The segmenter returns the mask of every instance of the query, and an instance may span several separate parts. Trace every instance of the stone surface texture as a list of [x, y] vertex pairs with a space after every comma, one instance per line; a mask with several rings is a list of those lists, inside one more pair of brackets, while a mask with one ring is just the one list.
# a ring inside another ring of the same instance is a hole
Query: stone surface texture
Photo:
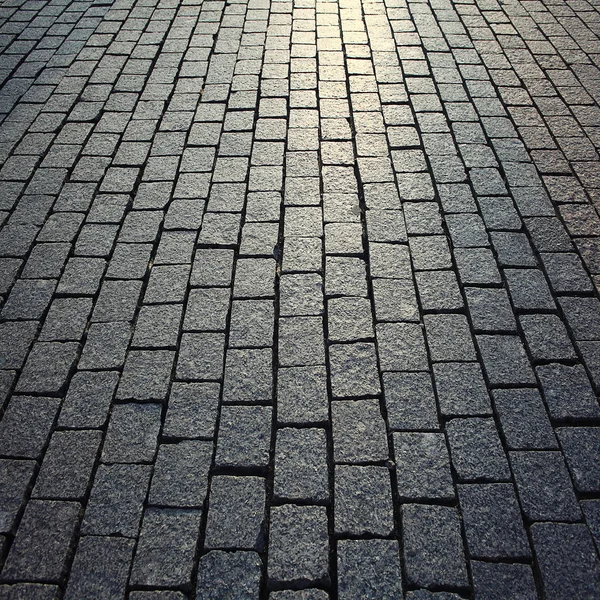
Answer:
[[0, 597], [12, 600], [445, 600], [596, 600], [600, 590], [600, 0], [1, 0], [0, 5]]

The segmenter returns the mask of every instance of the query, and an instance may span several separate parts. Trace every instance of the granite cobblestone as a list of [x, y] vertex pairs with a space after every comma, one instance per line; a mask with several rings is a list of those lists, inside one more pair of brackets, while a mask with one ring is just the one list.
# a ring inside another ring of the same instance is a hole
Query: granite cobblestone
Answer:
[[374, 599], [595, 598], [600, 587], [600, 300], [600, 6], [596, 0], [110, 0], [5, 0], [0, 6], [0, 597], [11, 599]]

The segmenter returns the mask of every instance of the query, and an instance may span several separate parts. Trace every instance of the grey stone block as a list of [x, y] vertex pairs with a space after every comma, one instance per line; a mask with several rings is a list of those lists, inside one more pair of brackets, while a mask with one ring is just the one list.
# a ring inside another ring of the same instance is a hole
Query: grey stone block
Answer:
[[109, 600], [122, 598], [125, 592], [134, 546], [134, 540], [112, 537], [102, 537], [89, 536], [80, 538], [65, 594], [65, 600], [90, 600], [101, 597]]
[[425, 505], [407, 504], [402, 507], [405, 570], [409, 584], [424, 587], [436, 586], [463, 587], [467, 585], [467, 572], [462, 539], [460, 532], [460, 523], [457, 510], [453, 507]]
[[495, 407], [499, 418], [508, 449], [553, 449], [558, 446], [542, 399], [537, 389], [512, 389], [502, 390], [498, 389], [493, 392]]
[[590, 419], [600, 417], [600, 407], [585, 371], [581, 365], [568, 366], [556, 363], [540, 366], [536, 369], [548, 407], [551, 419], [555, 420], [576, 419]]
[[479, 600], [503, 600], [508, 597], [517, 600], [537, 600], [538, 596], [531, 568], [529, 565], [519, 564], [487, 563], [472, 560], [471, 565], [475, 598]]
[[[581, 517], [581, 512], [574, 493], [572, 482], [564, 462], [564, 458], [560, 452], [539, 451], [529, 451], [525, 452], [511, 452], [510, 457], [512, 469], [523, 511], [526, 517], [532, 521], [578, 521]], [[553, 490], [550, 495], [546, 490]]]
[[52, 582], [58, 582], [64, 574], [69, 547], [72, 542], [81, 507], [79, 503], [69, 502], [45, 501], [31, 500], [27, 506], [3, 570], [3, 579], [8, 580], [21, 580]]
[[598, 459], [600, 455], [600, 427], [564, 427], [558, 429], [557, 432], [566, 460], [577, 490], [582, 493], [597, 493], [600, 489], [600, 465]]
[[437, 408], [430, 375], [426, 373], [383, 373], [383, 381], [385, 404], [387, 412], [388, 424], [391, 430], [429, 429], [434, 430], [440, 428], [437, 413]]
[[55, 398], [20, 396], [13, 396], [0, 422], [0, 454], [11, 457], [39, 459], [51, 432], [60, 404], [60, 400]]
[[109, 410], [119, 377], [117, 372], [86, 372], [80, 371], [73, 376], [59, 416], [59, 424], [64, 427], [83, 428], [93, 428], [102, 427], [107, 419]]
[[274, 495], [278, 498], [286, 500], [300, 500], [318, 502], [327, 500], [329, 496], [329, 479], [327, 439], [324, 429], [300, 429], [284, 428], [278, 430], [275, 451]]
[[16, 523], [17, 517], [22, 505], [26, 499], [28, 489], [33, 477], [36, 465], [34, 461], [18, 460], [10, 460], [0, 459], [0, 531], [3, 533], [11, 533]]
[[469, 484], [458, 486], [460, 505], [470, 555], [474, 558], [494, 559], [519, 558], [529, 558], [531, 554], [525, 530], [513, 486], [509, 484]]
[[475, 363], [440, 363], [433, 366], [434, 376], [441, 413], [447, 416], [462, 416], [491, 414], [491, 406], [489, 396], [479, 364]]
[[142, 527], [130, 577], [130, 584], [137, 585], [163, 587], [172, 587], [189, 586], [199, 532], [201, 512], [197, 510], [191, 510], [156, 508], [149, 508], [145, 511]]
[[405, 500], [432, 499], [445, 500], [454, 499], [455, 495], [450, 467], [450, 461], [444, 435], [440, 433], [394, 433], [393, 438], [397, 472], [397, 485], [399, 497]]
[[337, 552], [338, 560], [338, 597], [342, 600], [375, 600], [383, 598], [402, 598], [402, 582], [398, 543], [394, 540], [341, 540], [338, 544]]
[[148, 465], [116, 465], [100, 465], [97, 470], [89, 501], [85, 512], [81, 530], [83, 534], [98, 535], [121, 535], [134, 538], [138, 535], [143, 506], [146, 498], [152, 468]]
[[325, 422], [328, 418], [327, 375], [324, 366], [308, 367], [282, 368], [278, 369], [278, 378], [277, 395], [278, 409], [277, 416], [279, 423], [299, 424]]
[[58, 431], [53, 434], [40, 469], [32, 495], [35, 498], [76, 499], [82, 499], [86, 493], [103, 434], [99, 431], [83, 431]]
[[268, 566], [267, 570], [269, 579], [272, 583], [300, 583], [323, 582], [328, 581], [329, 549], [326, 508], [318, 506], [306, 506], [284, 505], [271, 508], [271, 516]]
[[386, 460], [388, 456], [388, 451], [385, 422], [382, 416], [378, 400], [359, 400], [357, 401], [341, 401], [333, 402], [331, 408], [334, 456], [334, 460], [339, 463], [351, 463], [374, 462]]
[[506, 458], [493, 418], [470, 418], [468, 419], [453, 419], [447, 423], [446, 430], [450, 447], [453, 465], [460, 480], [472, 480], [505, 481], [511, 478]]
[[221, 466], [254, 467], [266, 467], [269, 461], [269, 454], [271, 439], [271, 427], [272, 411], [271, 407], [257, 406], [232, 406], [228, 405], [222, 407], [215, 460], [216, 464]]
[[194, 440], [188, 440], [172, 444], [160, 444], [156, 458], [152, 482], [148, 499], [149, 503], [155, 505], [188, 508], [201, 507], [206, 497], [208, 474], [212, 459], [213, 443]]
[[535, 523], [531, 529], [533, 543], [544, 587], [545, 597], [551, 600], [568, 597], [593, 598], [600, 587], [600, 562], [594, 548], [592, 539], [588, 530], [583, 524], [545, 523]]
[[79, 352], [79, 344], [72, 342], [63, 343], [53, 342], [38, 342], [32, 348], [16, 388], [19, 392], [52, 393], [59, 392], [66, 384]]
[[112, 412], [102, 451], [102, 461], [107, 462], [149, 462], [153, 461], [156, 449], [157, 440], [161, 423], [161, 406], [156, 404], [137, 404], [131, 403], [116, 405]]
[[335, 504], [334, 511], [336, 532], [341, 534], [362, 535], [368, 534], [372, 535], [387, 536], [394, 530], [391, 485], [389, 474], [387, 467], [367, 466], [342, 466], [335, 467]]
[[258, 554], [254, 552], [226, 552], [213, 550], [202, 557], [199, 562], [197, 596], [206, 600], [252, 600], [258, 597], [262, 576], [262, 563]]
[[220, 389], [219, 383], [193, 383], [173, 382], [169, 399], [167, 411], [163, 427], [163, 435], [176, 438], [202, 438], [209, 439], [213, 437], [216, 423]]
[[241, 477], [219, 476], [212, 479], [208, 513], [205, 544], [206, 548], [241, 549], [248, 549], [262, 551], [264, 542], [266, 490], [265, 492], [265, 478], [247, 476]]

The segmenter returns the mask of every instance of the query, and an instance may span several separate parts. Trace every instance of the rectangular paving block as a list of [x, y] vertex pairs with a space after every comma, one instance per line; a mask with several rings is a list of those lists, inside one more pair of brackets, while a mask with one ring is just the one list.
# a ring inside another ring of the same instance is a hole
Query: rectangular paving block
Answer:
[[57, 582], [62, 578], [66, 564], [68, 552], [74, 537], [81, 508], [80, 503], [54, 501], [32, 500], [28, 504], [3, 569], [4, 580]]
[[176, 587], [190, 585], [191, 575], [200, 525], [201, 511], [165, 508], [147, 508], [144, 513], [139, 540], [135, 553], [130, 579], [131, 585], [138, 585], [162, 587]]
[[443, 506], [407, 504], [402, 507], [402, 515], [404, 550], [404, 558], [407, 578], [409, 583], [420, 587], [437, 586], [462, 587], [467, 585], [467, 571], [458, 513], [455, 508]]
[[206, 548], [239, 549], [249, 549], [262, 551], [264, 545], [265, 497], [265, 478], [246, 476], [242, 477], [222, 476], [212, 477], [205, 543]]
[[271, 524], [269, 542], [269, 556], [267, 570], [269, 581], [276, 583], [294, 583], [327, 582], [329, 563], [329, 544], [327, 530], [327, 516], [325, 507], [315, 506], [297, 506], [289, 504], [271, 508]]

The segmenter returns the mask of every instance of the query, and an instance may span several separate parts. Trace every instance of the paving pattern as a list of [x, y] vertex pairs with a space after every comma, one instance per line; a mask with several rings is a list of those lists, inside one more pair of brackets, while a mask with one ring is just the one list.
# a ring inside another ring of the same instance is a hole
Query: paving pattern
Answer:
[[5, 0], [0, 6], [0, 294], [0, 598], [11, 600], [283, 600], [368, 599], [584, 600], [600, 598], [600, 310], [600, 107], [600, 0]]

